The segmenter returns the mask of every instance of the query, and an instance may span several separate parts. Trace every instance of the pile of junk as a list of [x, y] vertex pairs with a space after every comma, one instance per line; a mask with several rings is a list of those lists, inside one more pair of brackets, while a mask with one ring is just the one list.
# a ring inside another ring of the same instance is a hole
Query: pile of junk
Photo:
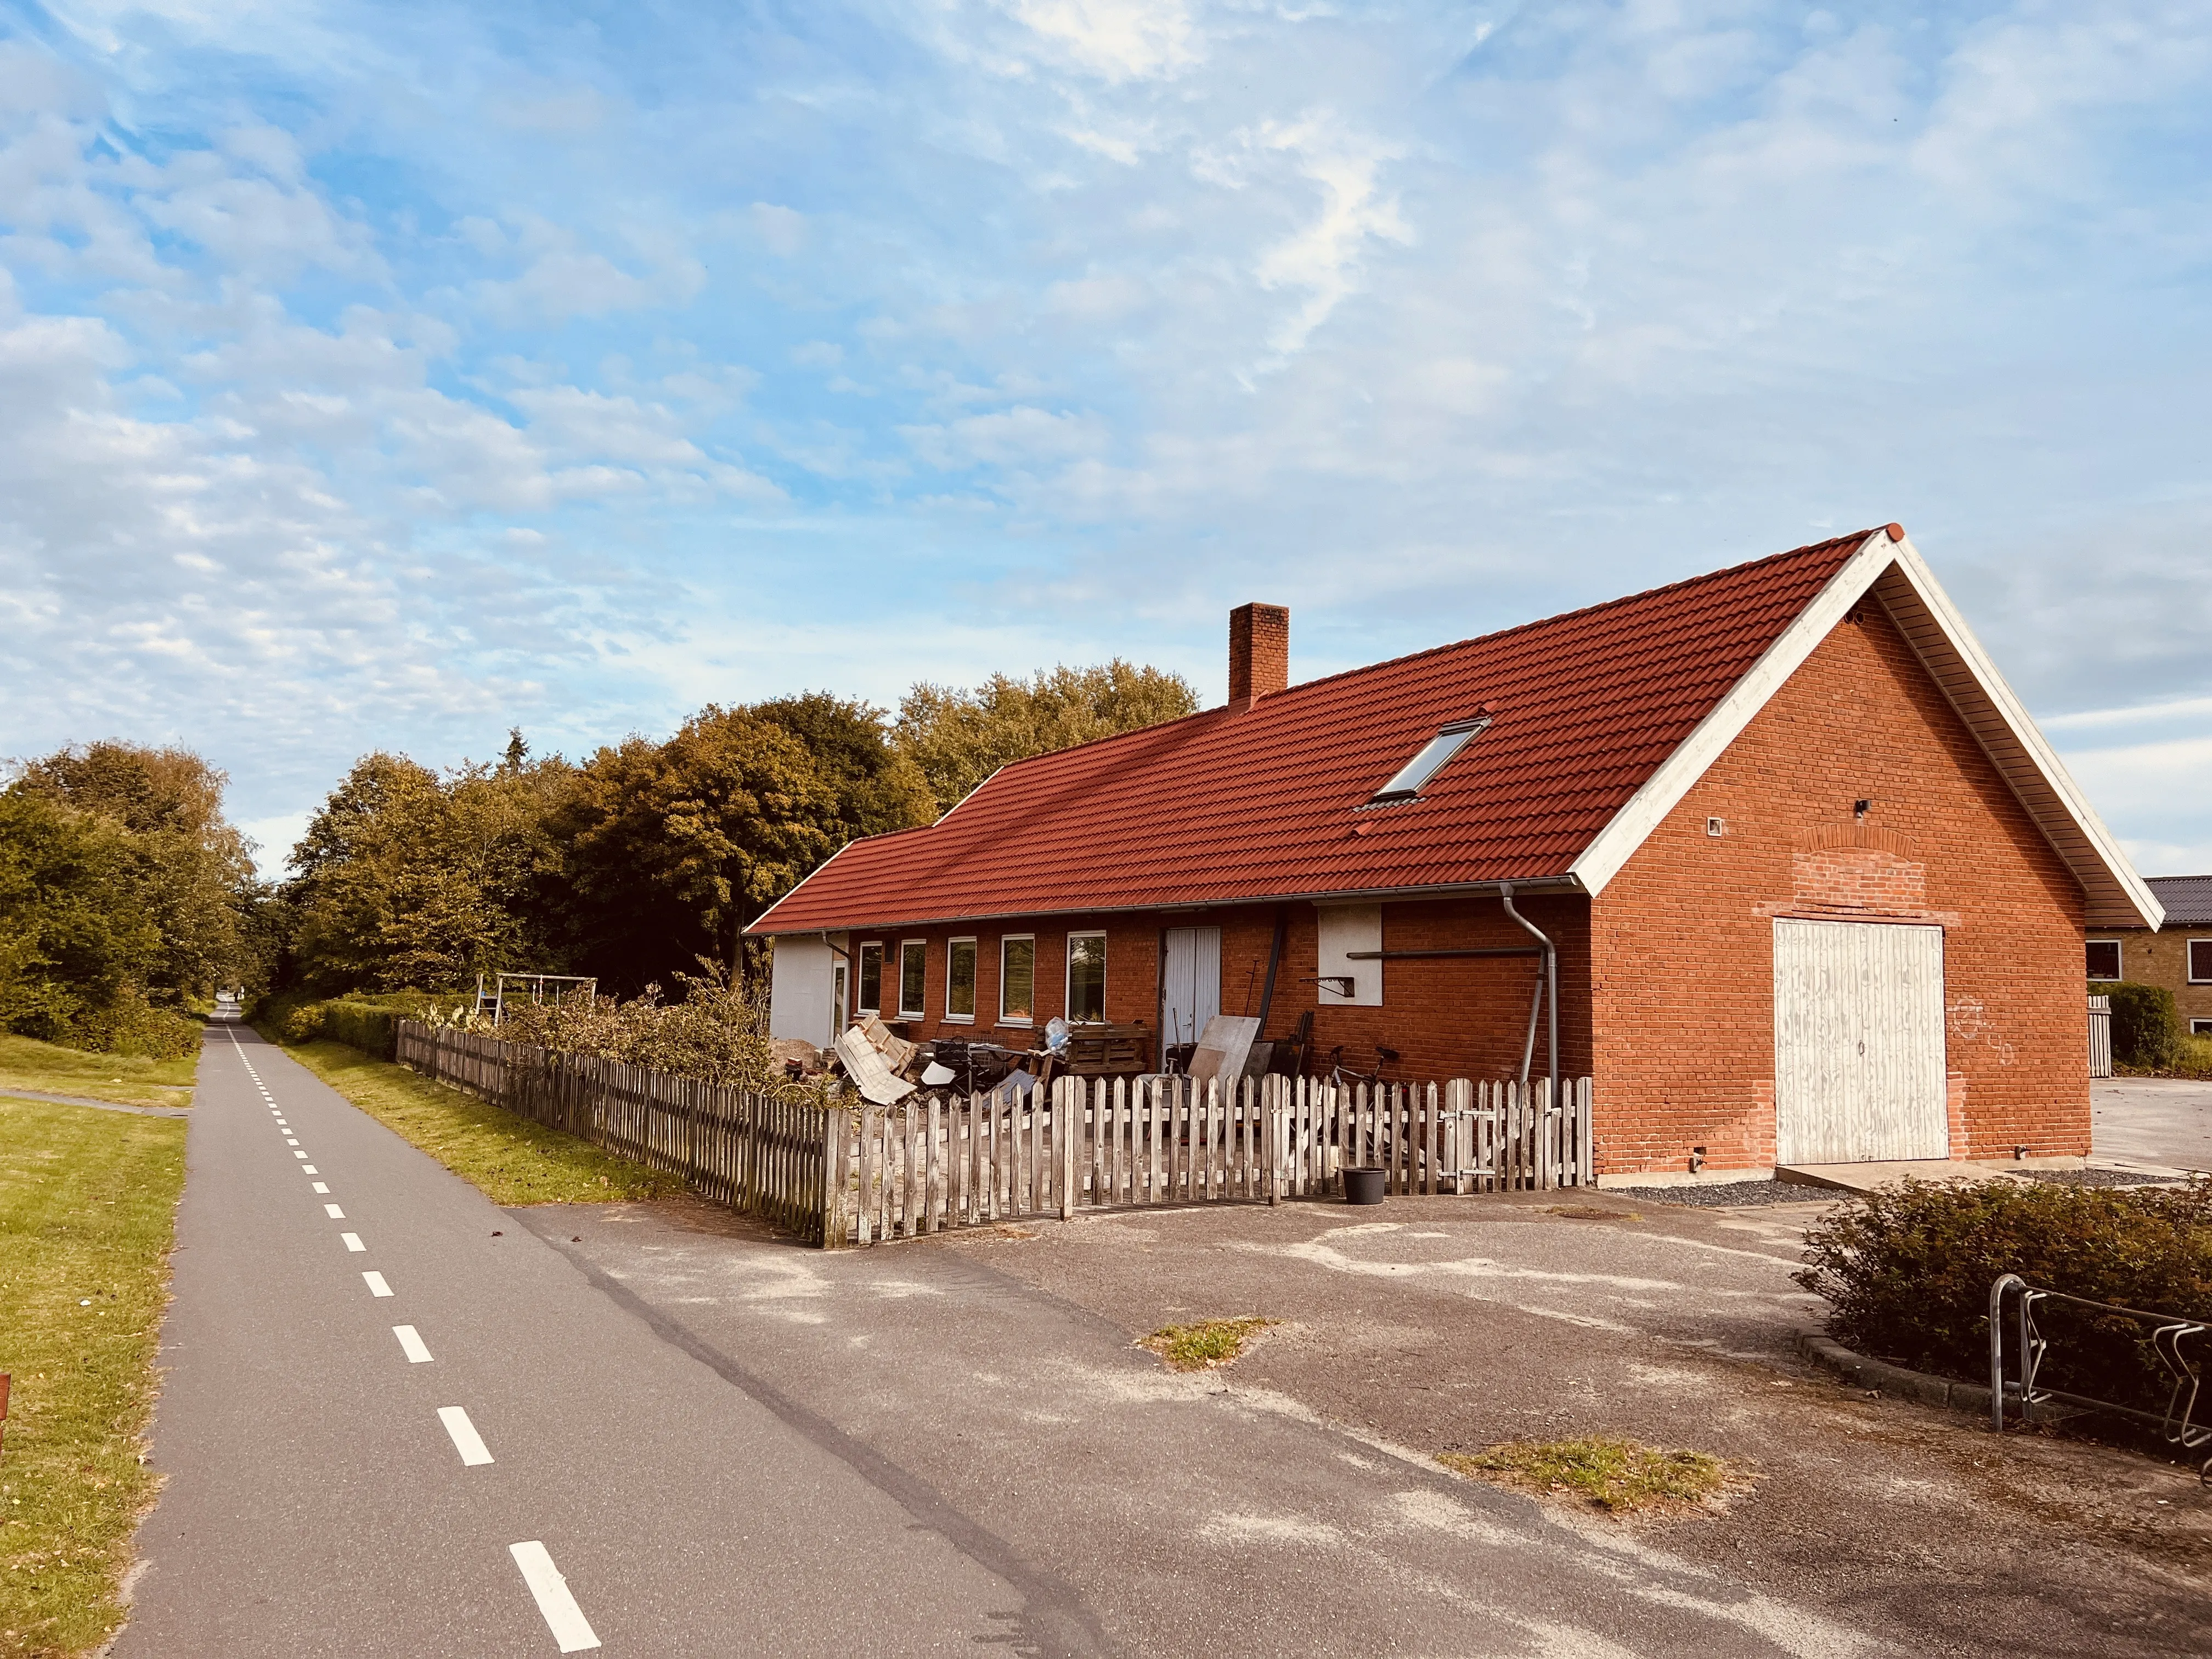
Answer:
[[[844, 1079], [872, 1103], [891, 1106], [918, 1090], [996, 1096], [1003, 1104], [1023, 1099], [1058, 1076], [1139, 1078], [1153, 1074], [1154, 1034], [1142, 1023], [1073, 1024], [1057, 1017], [1046, 1022], [1041, 1048], [1027, 1048], [943, 1036], [925, 1043], [908, 1041], [873, 1014], [852, 1024], [827, 1054], [802, 1042], [778, 1041], [775, 1056], [793, 1079], [824, 1074]], [[1224, 1082], [1277, 1072], [1294, 1076], [1303, 1070], [1310, 1050], [1311, 1014], [1307, 1012], [1289, 1041], [1261, 1041], [1261, 1020], [1255, 1017], [1212, 1016], [1194, 1042], [1171, 1046], [1162, 1054], [1167, 1073]]]
[[1066, 1021], [1055, 1018], [1046, 1024], [1043, 1047], [1033, 1050], [951, 1038], [918, 1043], [902, 1038], [878, 1017], [869, 1016], [850, 1026], [823, 1060], [824, 1070], [848, 1081], [869, 1102], [892, 1105], [919, 1089], [963, 1094], [995, 1093], [1006, 1102], [1025, 1097], [1065, 1065], [1073, 1030]]

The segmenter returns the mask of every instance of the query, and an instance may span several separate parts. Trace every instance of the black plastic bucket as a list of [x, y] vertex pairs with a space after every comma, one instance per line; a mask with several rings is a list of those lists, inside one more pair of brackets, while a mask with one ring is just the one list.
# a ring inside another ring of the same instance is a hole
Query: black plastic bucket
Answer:
[[1353, 1205], [1378, 1205], [1384, 1200], [1387, 1170], [1377, 1167], [1347, 1167], [1342, 1170], [1346, 1203]]

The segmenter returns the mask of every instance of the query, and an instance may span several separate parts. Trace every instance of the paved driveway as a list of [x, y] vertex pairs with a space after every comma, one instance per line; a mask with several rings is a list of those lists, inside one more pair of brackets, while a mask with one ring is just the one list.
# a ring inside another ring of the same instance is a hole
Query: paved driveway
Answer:
[[[1794, 1359], [1793, 1332], [1810, 1305], [1788, 1276], [1819, 1203], [1732, 1212], [1528, 1198], [1394, 1200], [1377, 1212], [1317, 1204], [1129, 1213], [828, 1255], [779, 1243], [702, 1204], [516, 1212], [613, 1297], [633, 1299], [666, 1342], [699, 1346], [738, 1387], [802, 1410], [872, 1476], [926, 1491], [950, 1536], [966, 1525], [994, 1540], [982, 1554], [1065, 1589], [1068, 1650], [1221, 1654], [2166, 1654], [2202, 1652], [2212, 1504], [2192, 1474], [2123, 1453], [2038, 1439], [1996, 1443], [1969, 1419], [1850, 1393]], [[1428, 1456], [1510, 1438], [1614, 1432], [1723, 1453], [1759, 1474], [1758, 1488], [1717, 1516], [1628, 1525], [1448, 1476]], [[1231, 1371], [1173, 1376], [1131, 1341], [1163, 1323], [1249, 1313], [1285, 1321]]]
[[2212, 1082], [2169, 1079], [2118, 1078], [2093, 1080], [2093, 1148], [2099, 1156], [2176, 1168], [2212, 1170]]

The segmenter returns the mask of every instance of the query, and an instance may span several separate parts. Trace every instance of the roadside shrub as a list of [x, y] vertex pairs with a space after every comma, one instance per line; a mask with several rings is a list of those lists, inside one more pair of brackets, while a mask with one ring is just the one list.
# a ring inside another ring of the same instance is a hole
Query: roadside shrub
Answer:
[[781, 1089], [787, 1081], [771, 1055], [766, 1006], [732, 984], [719, 966], [702, 958], [702, 976], [677, 975], [685, 994], [680, 1002], [664, 1003], [655, 985], [630, 1002], [572, 998], [533, 1005], [509, 1003], [498, 1034], [503, 1040], [598, 1056], [721, 1085], [754, 1090]]
[[2092, 994], [2110, 995], [2112, 1009], [2111, 1031], [2115, 1065], [2141, 1071], [2164, 1071], [2178, 1059], [2182, 1040], [2173, 993], [2166, 988], [2133, 982], [2093, 982]]
[[404, 992], [368, 996], [309, 1000], [295, 994], [269, 998], [256, 1009], [256, 1018], [283, 1042], [296, 1045], [320, 1039], [339, 1042], [380, 1060], [392, 1060], [396, 1051], [398, 1022], [402, 1018], [423, 1017], [441, 1007], [446, 1000], [426, 993]]
[[198, 1053], [203, 1039], [203, 1023], [177, 1012], [153, 1006], [143, 996], [126, 993], [96, 1008], [82, 1011], [58, 1039], [66, 1045], [96, 1052], [159, 1060], [185, 1058]]
[[[2005, 1182], [1906, 1182], [1840, 1205], [1807, 1237], [1807, 1267], [1792, 1277], [1830, 1304], [1829, 1334], [1852, 1349], [1917, 1369], [1980, 1382], [1988, 1375], [1989, 1292], [1997, 1277], [2016, 1273], [2037, 1287], [2157, 1313], [2212, 1320], [2212, 1181], [2200, 1178], [2178, 1188], [2100, 1188]], [[2154, 1410], [2165, 1407], [2169, 1382], [2148, 1346], [2147, 1325], [2046, 1303], [2038, 1309], [2038, 1325], [2052, 1346], [2044, 1370], [2050, 1386]]]

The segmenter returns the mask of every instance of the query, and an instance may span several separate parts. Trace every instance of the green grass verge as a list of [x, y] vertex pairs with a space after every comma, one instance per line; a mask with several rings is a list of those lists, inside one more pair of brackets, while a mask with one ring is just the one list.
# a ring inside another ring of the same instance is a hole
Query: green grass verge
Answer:
[[164, 1309], [174, 1207], [183, 1183], [185, 1121], [0, 1098], [0, 1370], [12, 1373], [13, 1394], [0, 1445], [0, 1656], [77, 1654], [104, 1641], [121, 1619], [118, 1585], [131, 1557], [131, 1535], [155, 1486], [139, 1458], [156, 1384], [156, 1335]]
[[641, 1200], [681, 1192], [685, 1184], [681, 1178], [599, 1150], [576, 1137], [546, 1127], [333, 1041], [318, 1041], [283, 1049], [350, 1102], [505, 1206]]
[[142, 1105], [189, 1107], [198, 1056], [158, 1060], [78, 1050], [0, 1032], [0, 1090], [11, 1086]]
[[1598, 1437], [1550, 1442], [1513, 1441], [1495, 1445], [1479, 1454], [1443, 1454], [1437, 1461], [1456, 1472], [1553, 1495], [1575, 1495], [1608, 1512], [1622, 1513], [1657, 1507], [1698, 1506], [1745, 1484], [1743, 1476], [1720, 1458], [1699, 1452], [1658, 1449], [1632, 1440]]
[[1138, 1345], [1158, 1355], [1174, 1370], [1186, 1371], [1217, 1369], [1232, 1363], [1244, 1352], [1261, 1331], [1279, 1322], [1264, 1317], [1212, 1318], [1185, 1326], [1165, 1326], [1140, 1340]]

